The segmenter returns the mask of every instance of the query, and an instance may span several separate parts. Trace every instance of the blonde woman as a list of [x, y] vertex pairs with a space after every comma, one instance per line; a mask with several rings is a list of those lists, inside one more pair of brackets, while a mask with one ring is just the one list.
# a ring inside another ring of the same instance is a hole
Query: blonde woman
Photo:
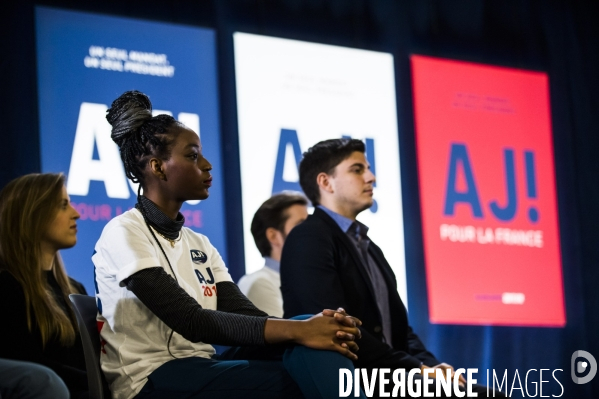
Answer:
[[65, 177], [61, 174], [31, 174], [10, 181], [0, 193], [0, 316], [2, 323], [0, 330], [0, 358], [28, 361], [45, 365], [56, 372], [63, 380], [69, 389], [72, 398], [87, 397], [87, 383], [82, 346], [78, 333], [76, 319], [67, 296], [72, 293], [86, 293], [82, 285], [67, 276], [58, 251], [75, 246], [76, 242], [78, 212], [71, 205], [65, 186]]

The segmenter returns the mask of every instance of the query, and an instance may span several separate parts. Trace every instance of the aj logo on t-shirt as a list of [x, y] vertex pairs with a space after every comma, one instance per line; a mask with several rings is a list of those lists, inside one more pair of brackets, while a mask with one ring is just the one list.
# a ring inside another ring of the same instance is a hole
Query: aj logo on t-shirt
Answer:
[[204, 264], [207, 260], [207, 255], [203, 252], [199, 250], [192, 249], [190, 252], [192, 261], [197, 264]]
[[213, 292], [216, 296], [217, 292], [216, 285], [209, 286], [208, 284], [215, 284], [215, 279], [209, 266], [205, 268], [208, 278], [207, 280], [203, 273], [196, 269], [194, 270], [200, 284], [203, 291], [204, 296], [209, 296], [209, 297], [213, 296]]

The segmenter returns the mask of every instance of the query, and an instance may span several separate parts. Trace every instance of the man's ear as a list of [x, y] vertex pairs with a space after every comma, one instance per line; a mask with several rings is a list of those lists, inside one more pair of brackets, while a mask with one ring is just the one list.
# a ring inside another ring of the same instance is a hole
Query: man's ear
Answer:
[[155, 158], [151, 158], [149, 161], [149, 165], [151, 173], [160, 180], [164, 180], [165, 181], [167, 180], [166, 175], [164, 169], [164, 163], [161, 159]]
[[272, 227], [270, 227], [266, 229], [265, 234], [267, 239], [270, 243], [271, 245], [276, 244], [282, 245], [282, 243], [278, 242], [282, 239], [282, 234], [276, 229]]
[[323, 172], [321, 172], [316, 176], [317, 183], [320, 189], [325, 191], [329, 193], [333, 193], [333, 189], [331, 180], [329, 175]]

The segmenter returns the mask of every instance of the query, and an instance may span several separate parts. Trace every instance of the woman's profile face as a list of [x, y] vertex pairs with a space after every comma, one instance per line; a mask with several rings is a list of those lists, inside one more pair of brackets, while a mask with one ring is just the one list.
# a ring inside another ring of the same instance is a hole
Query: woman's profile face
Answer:
[[61, 197], [55, 218], [50, 224], [46, 233], [41, 240], [51, 248], [58, 250], [73, 247], [76, 243], [77, 226], [76, 221], [80, 216], [79, 214], [70, 203], [70, 199], [66, 191], [66, 186], [62, 187]]
[[179, 130], [176, 135], [176, 139], [171, 149], [171, 156], [164, 164], [164, 172], [166, 176], [166, 185], [169, 193], [179, 201], [206, 199], [209, 195], [209, 189], [212, 184], [212, 177], [210, 173], [212, 166], [208, 160], [202, 156], [202, 148], [199, 136], [192, 130], [183, 126], [178, 126], [174, 128]]

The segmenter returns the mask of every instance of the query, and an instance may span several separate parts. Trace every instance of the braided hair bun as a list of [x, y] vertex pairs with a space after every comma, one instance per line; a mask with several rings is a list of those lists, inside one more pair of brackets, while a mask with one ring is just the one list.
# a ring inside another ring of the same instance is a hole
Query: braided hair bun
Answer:
[[127, 91], [115, 100], [107, 111], [106, 118], [112, 127], [111, 138], [119, 147], [121, 156], [127, 177], [136, 183], [143, 182], [143, 172], [148, 156], [155, 156], [165, 159], [170, 156], [169, 146], [172, 141], [169, 137], [168, 130], [176, 121], [171, 115], [158, 115], [152, 118], [152, 105], [148, 95], [138, 91]]
[[145, 94], [138, 91], [128, 91], [112, 102], [111, 109], [108, 109], [106, 118], [112, 127], [111, 139], [120, 147], [125, 139], [136, 132], [143, 124], [152, 118], [152, 105], [149, 98]]

